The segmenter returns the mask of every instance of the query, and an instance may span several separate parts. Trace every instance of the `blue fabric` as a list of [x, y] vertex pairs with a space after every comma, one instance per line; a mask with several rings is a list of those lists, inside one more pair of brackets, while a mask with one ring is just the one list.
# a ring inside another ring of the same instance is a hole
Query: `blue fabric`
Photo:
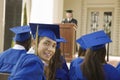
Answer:
[[59, 38], [61, 39], [56, 39], [57, 42], [63, 42], [64, 43], [68, 41], [64, 38], [62, 37]]
[[13, 72], [11, 74], [8, 80], [45, 80], [44, 73], [44, 66], [42, 62], [39, 57], [33, 54], [24, 54], [24, 56], [23, 54], [14, 68]]
[[[120, 80], [120, 75], [116, 69], [111, 65], [110, 64], [107, 64], [103, 65], [103, 66], [105, 74], [105, 80]], [[72, 71], [70, 76], [73, 76], [69, 79], [72, 80], [87, 80], [83, 75], [81, 69], [80, 70], [80, 65], [77, 66], [77, 67], [73, 69], [73, 73]]]
[[[95, 32], [88, 34], [87, 34], [83, 36], [78, 39], [77, 38], [77, 42], [81, 45], [80, 46], [85, 49], [92, 48], [92, 46], [94, 50], [94, 45], [96, 49], [97, 45], [99, 49], [100, 48], [104, 46], [102, 45], [105, 45], [107, 43], [112, 42], [112, 41], [106, 33], [102, 30], [100, 31]], [[101, 47], [100, 46], [101, 44]]]
[[30, 38], [31, 34], [30, 36], [30, 32], [26, 32], [28, 33], [23, 33], [15, 35], [13, 39], [14, 41], [18, 41], [21, 42], [25, 41]]
[[56, 39], [57, 43], [57, 48], [60, 48], [60, 43], [64, 43], [63, 44], [67, 42], [67, 40], [62, 37], [59, 38], [61, 39]]
[[26, 54], [26, 50], [18, 50], [10, 48], [10, 49], [7, 50], [2, 53], [1, 52], [0, 59], [0, 72], [2, 72], [11, 73], [13, 69], [13, 68], [22, 54]]
[[69, 74], [70, 80], [86, 80], [85, 77], [84, 78], [82, 72], [80, 68], [80, 64], [78, 65], [74, 66], [76, 67], [71, 67], [70, 73]]
[[62, 67], [56, 70], [56, 78], [55, 76], [56, 80], [69, 80], [69, 76], [68, 75], [69, 71], [65, 60], [64, 57], [61, 56], [62, 62], [63, 60]]
[[16, 41], [22, 42], [30, 38], [31, 37], [30, 32], [30, 27], [28, 26], [20, 26], [16, 27], [10, 28], [11, 31], [15, 33], [15, 38], [14, 36], [13, 40]]
[[71, 68], [76, 66], [79, 65], [81, 65], [79, 64], [83, 62], [83, 58], [77, 57], [79, 58], [75, 58], [75, 59], [71, 61], [70, 68], [71, 70]]
[[47, 37], [55, 41], [57, 41], [55, 40], [60, 38], [60, 36], [59, 25], [53, 24], [46, 24], [34, 23], [30, 23], [30, 28], [32, 32], [32, 34], [35, 40], [37, 29], [38, 26], [38, 36], [41, 37]]
[[[72, 79], [74, 77], [71, 75], [75, 74], [75, 71], [76, 67], [78, 67], [83, 61], [83, 59], [79, 57], [71, 61], [70, 65], [69, 78]], [[79, 74], [79, 73], [78, 72], [78, 74]]]
[[115, 69], [112, 65], [108, 64], [105, 64], [103, 67], [105, 71], [106, 80], [120, 80], [120, 75], [116, 69], [116, 67]]

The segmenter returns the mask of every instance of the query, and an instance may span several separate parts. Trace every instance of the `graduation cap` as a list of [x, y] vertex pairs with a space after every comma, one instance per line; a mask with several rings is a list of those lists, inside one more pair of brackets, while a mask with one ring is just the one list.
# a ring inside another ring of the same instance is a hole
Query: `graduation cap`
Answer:
[[38, 36], [41, 37], [47, 37], [55, 41], [57, 41], [55, 40], [60, 38], [60, 36], [59, 25], [55, 24], [46, 24], [34, 23], [30, 23], [30, 26], [34, 40], [36, 36], [37, 26], [38, 28]]
[[59, 38], [61, 39], [56, 39], [57, 43], [57, 48], [60, 48], [60, 43], [66, 43], [67, 41], [65, 38], [61, 37]]
[[30, 27], [26, 25], [27, 26], [21, 26], [10, 28], [11, 31], [16, 34], [13, 39], [15, 40], [13, 41], [17, 41], [22, 42], [30, 38], [31, 37], [30, 32]]
[[106, 43], [112, 42], [112, 41], [106, 33], [102, 30], [100, 31], [95, 32], [85, 35], [84, 35], [78, 39], [76, 41], [85, 49], [86, 49], [90, 48], [94, 50], [104, 47]]
[[72, 13], [74, 11], [72, 10], [66, 10], [67, 13]]

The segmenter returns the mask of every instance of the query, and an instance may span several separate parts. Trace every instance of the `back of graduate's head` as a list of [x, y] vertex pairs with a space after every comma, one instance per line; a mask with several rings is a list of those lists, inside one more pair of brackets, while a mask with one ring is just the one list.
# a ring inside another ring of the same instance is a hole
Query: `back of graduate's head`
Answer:
[[[85, 35], [81, 37], [79, 43], [84, 46], [82, 47], [84, 48], [88, 51], [86, 51], [86, 55], [84, 60], [81, 66], [82, 68], [83, 73], [87, 78], [87, 80], [105, 80], [103, 69], [103, 66], [102, 65], [106, 63], [105, 59], [106, 51], [105, 44], [109, 43], [110, 41], [111, 43], [111, 40], [108, 36], [104, 31], [99, 31], [95, 32]], [[94, 77], [92, 76], [93, 74], [94, 76]]]
[[15, 41], [15, 43], [20, 45], [24, 46], [27, 51], [30, 49], [32, 40], [31, 37], [30, 38], [22, 42], [18, 41]]
[[54, 54], [56, 49], [57, 44], [56, 39], [59, 38], [60, 38], [59, 27], [59, 25], [53, 24], [48, 24], [34, 23], [30, 23], [30, 26], [33, 37], [35, 39], [35, 43], [36, 47], [35, 46], [36, 51], [36, 55], [37, 55], [43, 60], [46, 62], [48, 62]]
[[81, 47], [79, 47], [78, 53], [78, 57], [80, 57], [85, 56], [86, 52], [86, 50]]
[[[96, 62], [102, 64], [106, 63], [105, 57], [106, 55], [106, 47], [104, 47], [106, 46], [102, 47], [96, 50], [91, 49], [87, 49], [85, 57], [85, 61], [87, 62], [88, 60], [88, 64], [91, 59], [92, 62]], [[97, 66], [97, 65], [96, 64], [96, 66]]]
[[10, 29], [14, 34], [15, 32], [15, 37], [14, 35], [13, 39], [17, 45], [18, 44], [24, 46], [27, 51], [30, 47], [31, 45], [31, 40], [30, 27], [26, 25], [27, 26], [19, 26], [11, 28]]
[[85, 56], [86, 52], [86, 48], [85, 50], [84, 45], [83, 46], [80, 42], [81, 38], [80, 40], [81, 37], [79, 38], [75, 41], [79, 44], [78, 57], [80, 57]]

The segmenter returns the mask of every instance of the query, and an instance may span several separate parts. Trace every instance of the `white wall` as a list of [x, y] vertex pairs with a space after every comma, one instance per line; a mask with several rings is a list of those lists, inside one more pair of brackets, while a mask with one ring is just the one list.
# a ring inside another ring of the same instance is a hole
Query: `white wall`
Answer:
[[63, 15], [63, 0], [54, 0], [54, 6], [53, 19], [53, 23], [61, 23], [61, 22]]
[[53, 0], [32, 0], [31, 14], [31, 17], [30, 22], [41, 23], [52, 23], [53, 19], [52, 16], [53, 18]]
[[60, 21], [62, 18], [63, 4], [63, 0], [32, 0], [31, 15], [31, 17], [30, 22], [41, 23], [60, 23]]

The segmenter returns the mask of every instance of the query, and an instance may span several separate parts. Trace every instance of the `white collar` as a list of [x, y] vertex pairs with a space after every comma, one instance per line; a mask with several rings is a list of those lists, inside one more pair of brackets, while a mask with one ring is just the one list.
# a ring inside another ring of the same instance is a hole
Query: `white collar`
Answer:
[[15, 44], [13, 48], [14, 49], [21, 50], [25, 50], [24, 46], [17, 44]]
[[30, 54], [35, 54], [35, 51], [33, 47], [31, 47], [28, 51], [27, 53]]
[[68, 21], [71, 21], [73, 19], [71, 18], [67, 18]]

